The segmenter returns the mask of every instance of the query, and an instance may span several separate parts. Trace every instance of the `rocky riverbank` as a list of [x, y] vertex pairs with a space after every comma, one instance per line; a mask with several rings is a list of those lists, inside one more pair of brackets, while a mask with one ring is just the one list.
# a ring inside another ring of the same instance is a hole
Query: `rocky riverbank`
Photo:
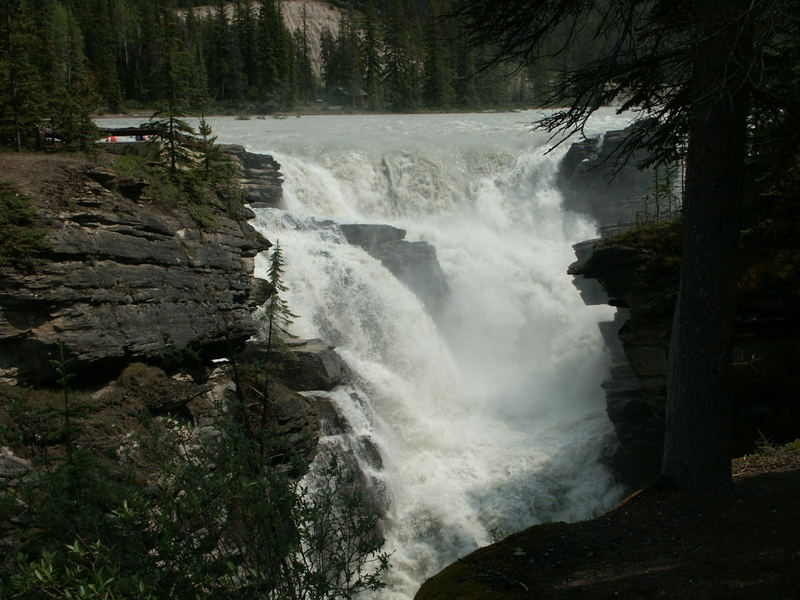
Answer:
[[[25, 268], [3, 265], [0, 293], [0, 402], [3, 424], [12, 429], [25, 428], [22, 446], [34, 440], [58, 448], [63, 439], [47, 439], [48, 419], [36, 414], [59, 408], [59, 396], [46, 391], [55, 384], [59, 367], [67, 361], [76, 401], [87, 409], [87, 424], [73, 442], [111, 456], [123, 452], [127, 440], [146, 431], [148, 419], [166, 417], [203, 426], [219, 406], [241, 405], [231, 368], [211, 366], [210, 358], [227, 357], [242, 365], [264, 363], [263, 349], [252, 338], [259, 330], [253, 312], [270, 293], [269, 285], [253, 276], [254, 257], [272, 245], [247, 223], [253, 214], [221, 187], [210, 199], [200, 224], [188, 206], [159, 207], [146, 179], [118, 174], [113, 168], [113, 156], [102, 160], [108, 167], [86, 160], [55, 155], [1, 154], [0, 177], [29, 198], [38, 214], [45, 247]], [[304, 390], [329, 390], [348, 379], [349, 371], [333, 349], [318, 340], [293, 342], [286, 370], [270, 391], [270, 429], [274, 430], [278, 454], [311, 460], [316, 451], [319, 424], [314, 401], [297, 393]], [[226, 152], [239, 160], [246, 201], [277, 205], [281, 197], [281, 173], [272, 157], [247, 153], [240, 147], [226, 147]], [[23, 424], [11, 407], [24, 404], [31, 409]]]
[[[680, 266], [680, 224], [678, 218], [667, 218], [679, 203], [662, 189], [657, 207], [652, 184], [661, 175], [652, 169], [638, 171], [635, 157], [610, 180], [617, 167], [613, 159], [628, 133], [624, 131], [608, 132], [602, 140], [588, 140], [573, 144], [562, 163], [559, 178], [567, 209], [586, 213], [595, 219], [604, 237], [575, 245], [577, 261], [568, 268], [586, 304], [610, 304], [618, 309], [614, 321], [600, 325], [612, 360], [610, 376], [604, 384], [608, 414], [620, 439], [610, 464], [621, 481], [631, 490], [646, 486], [659, 472], [663, 444], [667, 378], [667, 353]], [[793, 224], [770, 217], [743, 233], [740, 285], [735, 342], [731, 357], [735, 390], [734, 455], [750, 452], [758, 441], [765, 438], [778, 442], [793, 440], [800, 429], [800, 406], [794, 401], [800, 357], [800, 308], [796, 278], [800, 270], [800, 256]]]

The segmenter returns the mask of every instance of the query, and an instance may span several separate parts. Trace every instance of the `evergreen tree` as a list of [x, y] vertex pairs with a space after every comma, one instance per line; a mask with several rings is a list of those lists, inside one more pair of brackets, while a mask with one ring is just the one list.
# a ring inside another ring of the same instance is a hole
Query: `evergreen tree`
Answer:
[[280, 6], [276, 0], [261, 0], [258, 17], [257, 40], [257, 48], [260, 58], [260, 97], [274, 108], [282, 107], [287, 108], [293, 105], [296, 100], [298, 80], [296, 70], [296, 58], [291, 36], [284, 26]]
[[202, 171], [202, 176], [205, 181], [211, 181], [214, 177], [217, 166], [225, 160], [222, 152], [216, 143], [217, 136], [212, 135], [212, 128], [203, 115], [201, 116], [198, 128], [200, 152], [201, 157], [200, 164]]
[[54, 2], [51, 17], [53, 43], [56, 58], [53, 71], [50, 78], [52, 82], [50, 119], [52, 127], [68, 148], [72, 147], [86, 151], [97, 138], [97, 128], [92, 121], [91, 114], [99, 102], [99, 98], [94, 89], [93, 82], [83, 50], [83, 38], [77, 21], [68, 8]]
[[2, 53], [0, 57], [0, 66], [4, 85], [0, 86], [0, 114], [3, 139], [11, 143], [16, 150], [20, 150], [24, 147], [33, 147], [37, 142], [37, 131], [44, 112], [43, 108], [46, 100], [45, 86], [42, 75], [36, 68], [34, 61], [37, 54], [37, 43], [32, 31], [33, 16], [29, 6], [25, 0], [4, 0], [4, 33], [2, 41]]
[[149, 126], [156, 131], [153, 142], [159, 144], [159, 155], [163, 163], [167, 165], [172, 176], [176, 176], [179, 169], [190, 166], [193, 162], [192, 154], [186, 146], [185, 142], [196, 134], [194, 128], [185, 121], [175, 109], [174, 105], [169, 105], [166, 110], [155, 113], [150, 119]]
[[308, 101], [314, 98], [316, 90], [316, 83], [312, 68], [310, 54], [310, 43], [306, 6], [304, 3], [303, 10], [302, 27], [294, 32], [294, 45], [296, 50], [295, 61], [298, 77], [298, 84], [299, 96], [303, 101]]
[[188, 86], [188, 102], [190, 107], [197, 108], [204, 108], [208, 105], [209, 99], [207, 72], [199, 24], [195, 16], [193, 7], [188, 9], [185, 22], [186, 34], [186, 52], [188, 59], [189, 75]]
[[255, 90], [258, 53], [256, 45], [256, 23], [251, 4], [249, 0], [237, 0], [234, 5], [232, 24], [233, 45], [235, 49], [234, 54], [235, 58], [234, 62], [235, 68], [239, 70], [234, 77], [241, 87], [241, 100], [252, 98]]
[[[444, 26], [439, 14], [432, 12], [429, 16], [426, 28], [424, 58], [424, 69], [423, 100], [428, 108], [449, 108], [453, 103], [453, 67], [450, 61], [450, 53], [444, 37]], [[431, 3], [429, 6], [432, 11], [435, 4]]]
[[364, 88], [368, 96], [368, 107], [373, 110], [381, 109], [383, 105], [383, 88], [381, 80], [383, 68], [381, 57], [383, 53], [382, 34], [381, 27], [378, 21], [378, 14], [374, 4], [370, 3], [366, 10], [362, 28], [363, 32], [361, 47], [361, 60], [364, 72]]
[[408, 110], [416, 108], [418, 104], [417, 71], [416, 61], [413, 51], [411, 27], [405, 16], [402, 3], [398, 0], [394, 0], [391, 13], [386, 29], [383, 80], [387, 105], [394, 110]]
[[86, 37], [86, 54], [90, 63], [95, 77], [97, 90], [110, 110], [119, 111], [122, 105], [122, 96], [117, 67], [117, 35], [113, 28], [108, 0], [86, 0], [75, 5], [83, 8], [77, 17], [81, 20], [83, 30], [92, 34]]
[[231, 49], [229, 25], [223, 0], [216, 0], [213, 13], [209, 16], [205, 24], [206, 36], [206, 50], [209, 92], [213, 99], [220, 102], [230, 97], [230, 80], [232, 68], [231, 61]]
[[331, 99], [344, 96], [354, 103], [361, 93], [361, 83], [363, 79], [361, 61], [361, 42], [351, 16], [342, 16], [339, 26], [339, 32], [337, 37], [327, 36], [324, 40], [324, 72], [326, 91]]

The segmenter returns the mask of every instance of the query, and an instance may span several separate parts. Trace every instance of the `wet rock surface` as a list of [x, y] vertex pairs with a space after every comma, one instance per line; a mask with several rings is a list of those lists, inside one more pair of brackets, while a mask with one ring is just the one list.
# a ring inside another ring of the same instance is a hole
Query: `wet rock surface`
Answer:
[[[564, 207], [573, 211], [591, 215], [596, 221], [602, 234], [617, 232], [655, 216], [656, 206], [646, 206], [643, 198], [652, 192], [656, 173], [652, 168], [638, 168], [648, 153], [638, 150], [623, 164], [618, 162], [624, 141], [637, 125], [632, 125], [625, 129], [609, 131], [602, 136], [596, 136], [572, 144], [559, 166], [558, 183], [564, 197]], [[657, 209], [663, 212], [670, 209], [666, 201]]]
[[246, 202], [256, 208], [281, 208], [283, 196], [282, 192], [283, 176], [280, 172], [280, 165], [272, 156], [247, 152], [243, 146], [230, 144], [221, 146], [224, 152], [235, 157], [241, 165], [240, 171], [241, 173], [240, 182], [246, 194]]
[[[291, 388], [297, 391], [330, 390], [346, 381], [350, 376], [350, 370], [340, 356], [335, 352], [334, 347], [318, 339], [301, 340], [296, 339], [286, 342], [286, 352], [280, 374], [281, 380]], [[250, 362], [264, 362], [269, 358], [265, 344], [251, 341], [239, 356], [239, 360]]]
[[404, 239], [406, 234], [404, 230], [387, 225], [359, 224], [341, 224], [340, 228], [348, 242], [362, 247], [372, 256], [377, 259], [402, 282], [417, 295], [434, 315], [438, 312], [449, 291], [449, 286], [437, 258], [435, 248], [425, 241], [408, 241]]

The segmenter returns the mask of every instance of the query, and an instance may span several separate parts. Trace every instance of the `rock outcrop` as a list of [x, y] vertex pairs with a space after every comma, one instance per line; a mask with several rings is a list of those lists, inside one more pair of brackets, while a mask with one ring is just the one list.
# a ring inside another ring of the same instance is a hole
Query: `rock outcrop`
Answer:
[[254, 207], [260, 208], [264, 207], [273, 208], [282, 207], [282, 194], [283, 176], [280, 170], [280, 164], [270, 155], [257, 154], [248, 152], [241, 145], [222, 145], [223, 151], [237, 159], [241, 166], [241, 174], [240, 183], [246, 195], [246, 202]]
[[421, 241], [411, 242], [404, 239], [406, 234], [404, 230], [387, 225], [359, 224], [341, 224], [340, 228], [347, 241], [351, 244], [360, 246], [377, 259], [402, 282], [417, 295], [434, 315], [438, 312], [449, 291], [449, 287], [436, 255], [436, 249], [427, 242]]
[[[580, 278], [579, 283], [596, 279], [608, 295], [605, 300], [594, 292], [583, 295], [594, 303], [606, 302], [619, 308], [615, 322], [601, 325], [612, 355], [611, 377], [603, 385], [606, 391], [607, 411], [619, 437], [619, 446], [612, 459], [612, 466], [622, 482], [631, 489], [643, 487], [658, 474], [663, 446], [667, 381], [667, 354], [679, 273], [676, 227], [664, 223], [653, 237], [662, 245], [657, 250], [637, 245], [635, 235], [577, 245], [576, 252], [580, 259], [569, 268], [570, 273]], [[752, 452], [755, 445], [764, 438], [781, 443], [794, 439], [800, 426], [800, 407], [796, 391], [800, 383], [800, 310], [796, 282], [783, 287], [776, 281], [759, 292], [741, 293], [737, 310], [736, 333], [731, 357], [734, 394], [734, 455]], [[746, 267], [740, 285], [744, 290], [753, 267]], [[769, 267], [780, 276], [784, 270], [773, 259]], [[670, 237], [675, 240], [672, 251], [668, 250]], [[614, 351], [621, 345], [622, 353]]]
[[657, 177], [653, 168], [639, 168], [646, 155], [645, 151], [637, 151], [623, 164], [617, 162], [623, 143], [633, 129], [640, 126], [634, 124], [625, 129], [606, 132], [604, 135], [586, 139], [572, 144], [559, 166], [558, 183], [564, 197], [564, 207], [573, 211], [591, 215], [603, 234], [623, 230], [637, 223], [653, 219], [657, 210], [662, 215], [676, 208], [665, 198], [657, 208], [653, 203], [647, 203], [643, 198], [652, 193]]
[[53, 375], [51, 362], [60, 343], [80, 371], [100, 372], [153, 356], [167, 348], [191, 346], [221, 353], [230, 353], [256, 332], [251, 314], [260, 299], [258, 282], [252, 277], [254, 256], [271, 245], [246, 222], [252, 213], [242, 208], [233, 217], [222, 201], [211, 207], [215, 227], [202, 229], [184, 209], [165, 213], [146, 201], [146, 182], [133, 180], [92, 164], [72, 162], [56, 165], [60, 197], [53, 194], [54, 182], [33, 189], [31, 194], [48, 229], [47, 238], [50, 249], [32, 272], [5, 271], [0, 289], [0, 372], [6, 380], [39, 381]]
[[[0, 410], [0, 427], [10, 427], [24, 443], [56, 447], [64, 441], [57, 436], [61, 421], [47, 416], [61, 397], [35, 385], [55, 378], [53, 360], [62, 354], [71, 360], [67, 370], [79, 376], [82, 390], [74, 401], [91, 403], [91, 415], [84, 419], [73, 442], [124, 462], [133, 460], [153, 418], [194, 425], [198, 444], [218, 436], [220, 419], [231, 417], [268, 430], [270, 442], [266, 457], [279, 468], [301, 475], [317, 451], [319, 423], [313, 401], [290, 389], [331, 389], [348, 375], [347, 368], [332, 348], [316, 339], [296, 346], [286, 378], [264, 377], [256, 360], [239, 362], [239, 372], [230, 367], [210, 372], [208, 357], [235, 355], [258, 330], [252, 314], [270, 290], [253, 276], [254, 256], [271, 245], [246, 222], [253, 214], [236, 199], [218, 195], [204, 209], [201, 227], [187, 208], [159, 209], [145, 181], [119, 175], [115, 171], [80, 160], [38, 155], [12, 156], [0, 156], [0, 179], [10, 179], [32, 199], [45, 227], [48, 248], [27, 271], [19, 267], [4, 267], [0, 287], [0, 384], [31, 383], [25, 386], [0, 385], [0, 407], [24, 406], [32, 416], [21, 420], [19, 412]], [[233, 150], [254, 178], [259, 164], [273, 186], [257, 193], [280, 199], [280, 180], [274, 160]], [[24, 463], [0, 451], [0, 483], [23, 470]], [[254, 342], [249, 358], [258, 359], [258, 347]]]
[[[345, 383], [350, 376], [350, 370], [340, 356], [334, 351], [334, 347], [318, 339], [298, 340], [287, 340], [288, 355], [284, 359], [280, 375], [281, 380], [290, 388], [299, 392], [319, 390], [329, 391], [338, 385]], [[252, 340], [240, 355], [237, 360], [254, 363], [265, 362], [269, 359], [268, 353], [261, 343]]]
[[639, 488], [648, 483], [659, 471], [663, 446], [668, 338], [678, 276], [678, 265], [674, 257], [666, 257], [634, 247], [607, 245], [601, 240], [594, 240], [576, 245], [577, 262], [570, 266], [568, 272], [576, 277], [576, 284], [587, 304], [609, 304], [618, 308], [614, 321], [599, 324], [608, 348], [611, 363], [610, 376], [602, 385], [605, 390], [608, 415], [617, 433], [619, 444], [611, 459], [611, 466], [621, 481], [630, 488]]

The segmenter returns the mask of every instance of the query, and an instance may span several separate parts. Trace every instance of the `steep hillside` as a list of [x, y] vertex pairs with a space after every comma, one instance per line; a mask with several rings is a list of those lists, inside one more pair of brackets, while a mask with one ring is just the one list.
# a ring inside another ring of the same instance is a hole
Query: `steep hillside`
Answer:
[[[280, 0], [281, 8], [284, 22], [289, 31], [293, 32], [297, 30], [302, 31], [305, 22], [309, 43], [309, 53], [312, 69], [318, 77], [321, 72], [321, 39], [324, 31], [328, 31], [335, 37], [338, 33], [343, 12], [331, 3], [323, 0]], [[206, 16], [215, 10], [213, 6], [206, 5], [195, 8], [197, 16]], [[228, 3], [227, 7], [229, 18], [233, 16], [233, 3]], [[256, 11], [258, 2], [251, 2]]]

